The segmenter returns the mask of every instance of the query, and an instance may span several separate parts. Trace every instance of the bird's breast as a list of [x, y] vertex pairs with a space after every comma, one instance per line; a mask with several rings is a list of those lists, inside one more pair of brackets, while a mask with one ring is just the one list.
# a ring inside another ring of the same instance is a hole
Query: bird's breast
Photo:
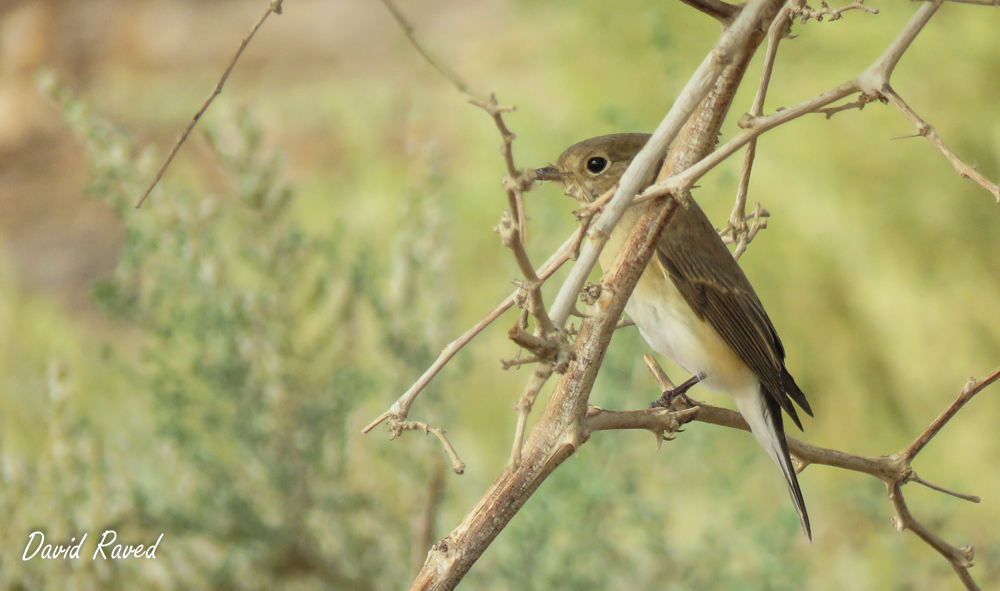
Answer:
[[[636, 324], [642, 336], [654, 350], [672, 360], [693, 375], [702, 372], [707, 375], [702, 384], [712, 389], [733, 393], [757, 388], [757, 378], [711, 325], [700, 319], [678, 290], [660, 262], [654, 257], [640, 278], [625, 308], [626, 313]], [[623, 219], [612, 235], [601, 256], [602, 269], [608, 270], [634, 223], [634, 213], [630, 219]]]

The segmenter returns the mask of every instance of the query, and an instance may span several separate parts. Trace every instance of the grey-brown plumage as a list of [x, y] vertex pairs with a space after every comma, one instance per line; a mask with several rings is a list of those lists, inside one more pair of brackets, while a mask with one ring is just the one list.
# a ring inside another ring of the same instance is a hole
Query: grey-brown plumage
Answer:
[[[811, 407], [784, 365], [785, 351], [775, 329], [748, 280], [700, 207], [693, 201], [678, 208], [658, 242], [656, 254], [637, 285], [625, 309], [651, 346], [693, 373], [706, 373], [705, 386], [730, 393], [754, 434], [781, 469], [806, 534], [811, 537], [809, 519], [785, 439], [781, 409], [802, 429], [793, 401], [812, 417]], [[589, 203], [613, 187], [650, 136], [646, 134], [616, 134], [588, 139], [571, 146], [560, 157], [556, 165], [537, 170], [540, 179], [562, 182], [567, 194]], [[638, 216], [633, 207], [618, 226], [601, 256], [602, 267], [610, 264]]]

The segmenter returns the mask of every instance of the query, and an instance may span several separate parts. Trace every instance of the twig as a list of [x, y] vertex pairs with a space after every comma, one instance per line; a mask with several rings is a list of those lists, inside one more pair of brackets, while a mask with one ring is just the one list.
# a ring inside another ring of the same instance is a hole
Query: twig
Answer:
[[585, 218], [592, 217], [602, 211], [604, 207], [614, 196], [618, 188], [617, 184], [607, 191], [601, 196], [589, 203], [582, 205], [576, 213], [577, 217], [582, 220]]
[[[447, 345], [437, 359], [403, 395], [393, 403], [390, 408], [363, 429], [361, 433], [368, 433], [378, 425], [391, 417], [400, 420], [405, 420], [413, 403], [417, 397], [430, 382], [459, 351], [476, 337], [483, 330], [513, 306], [521, 289], [515, 291], [483, 318], [459, 337]], [[568, 261], [578, 238], [578, 230], [565, 241], [549, 258], [542, 266], [537, 273], [540, 279], [546, 279]]]
[[452, 463], [452, 469], [457, 474], [463, 474], [465, 469], [465, 464], [460, 459], [455, 449], [445, 435], [445, 432], [439, 428], [431, 427], [423, 422], [415, 421], [400, 421], [395, 423], [391, 427], [392, 432], [390, 439], [394, 438], [404, 431], [418, 430], [422, 431], [426, 434], [432, 434], [436, 436], [441, 443], [449, 457]]
[[739, 13], [742, 7], [730, 4], [721, 0], [680, 0], [684, 3], [714, 18], [724, 25], [728, 25]]
[[661, 391], [665, 392], [666, 391], [672, 390], [676, 387], [659, 364], [650, 353], [645, 353], [643, 358], [648, 368]]
[[894, 68], [912, 42], [940, 6], [944, 0], [929, 0], [924, 2], [886, 51], [867, 69], [856, 77], [791, 108], [780, 110], [768, 116], [745, 118], [739, 123], [745, 130], [715, 150], [696, 164], [648, 188], [635, 202], [644, 201], [690, 189], [700, 178], [749, 142], [767, 131], [804, 115], [815, 111], [857, 92], [877, 96], [887, 87]]
[[912, 460], [964, 405], [983, 389], [999, 379], [1000, 379], [1000, 367], [980, 380], [971, 379], [965, 387], [959, 397], [904, 451], [904, 457], [908, 460]]
[[547, 362], [537, 365], [525, 388], [520, 399], [514, 408], [518, 411], [518, 416], [511, 454], [509, 461], [508, 468], [513, 470], [520, 466], [522, 461], [522, 450], [527, 421], [533, 406], [541, 389], [553, 373], [553, 366]]
[[544, 304], [541, 291], [542, 280], [536, 273], [524, 248], [516, 222], [509, 211], [505, 211], [500, 219], [497, 229], [505, 246], [510, 248], [525, 279], [523, 288], [527, 294], [527, 309], [535, 317], [542, 335], [546, 337], [557, 330], [548, 316]]
[[502, 113], [515, 110], [513, 107], [499, 106], [494, 93], [487, 98], [480, 93], [473, 91], [472, 87], [442, 61], [438, 59], [420, 42], [415, 33], [415, 28], [391, 0], [382, 0], [413, 46], [424, 59], [462, 93], [468, 96], [470, 103], [488, 112], [493, 118], [503, 138], [502, 151], [508, 171], [508, 178], [504, 178], [504, 187], [507, 192], [511, 210], [517, 219], [521, 240], [526, 243], [528, 235], [527, 226], [527, 218], [524, 207], [523, 191], [529, 187], [534, 180], [533, 171], [519, 171], [514, 164], [511, 147], [513, 141], [516, 137], [508, 128], [502, 118]]
[[516, 136], [505, 124], [502, 114], [515, 108], [499, 105], [493, 93], [487, 99], [480, 93], [473, 91], [465, 81], [442, 61], [436, 58], [420, 41], [416, 36], [414, 27], [391, 0], [382, 0], [411, 43], [424, 59], [462, 93], [468, 96], [470, 103], [486, 111], [494, 119], [503, 139], [502, 151], [509, 175], [504, 180], [504, 187], [507, 192], [511, 210], [518, 222], [519, 233], [522, 241], [526, 243], [528, 235], [527, 226], [527, 218], [524, 207], [523, 192], [534, 182], [533, 171], [519, 171], [514, 164], [511, 145]]
[[508, 198], [509, 206], [515, 217], [521, 242], [526, 244], [527, 238], [527, 217], [524, 208], [523, 192], [529, 190], [535, 179], [534, 170], [519, 170], [514, 163], [512, 145], [517, 136], [507, 126], [503, 118], [504, 113], [513, 111], [515, 107], [503, 106], [498, 103], [495, 94], [491, 94], [488, 100], [484, 101], [470, 97], [469, 102], [487, 112], [493, 119], [501, 135], [503, 143], [500, 149], [508, 172], [502, 183]]
[[900, 531], [908, 529], [937, 551], [949, 562], [968, 591], [981, 591], [971, 576], [968, 569], [973, 566], [974, 550], [971, 546], [957, 547], [950, 545], [932, 531], [918, 521], [909, 510], [901, 489], [903, 482], [887, 482], [888, 495], [893, 504], [896, 514], [893, 520], [893, 525]]
[[271, 14], [281, 15], [283, 0], [270, 0], [268, 7], [245, 38], [241, 42], [230, 62], [211, 94], [189, 123], [178, 139], [151, 183], [135, 205], [137, 209], [141, 207], [161, 179], [195, 126], [214, 100], [222, 92], [223, 87], [245, 49], [258, 31]]
[[814, 19], [818, 22], [822, 22], [825, 16], [829, 16], [829, 22], [840, 20], [843, 13], [852, 10], [860, 10], [872, 14], [879, 14], [877, 9], [864, 5], [863, 0], [856, 0], [850, 4], [835, 9], [831, 9], [825, 0], [821, 0], [821, 9], [815, 10], [807, 5], [794, 8], [792, 16], [801, 16], [801, 23], [804, 24], [810, 19]]
[[607, 430], [627, 430], [642, 429], [651, 431], [657, 438], [657, 450], [664, 440], [671, 441], [676, 433], [680, 432], [680, 427], [696, 419], [700, 409], [698, 406], [676, 411], [665, 408], [656, 408], [633, 410], [609, 410], [596, 407], [590, 407], [586, 419], [586, 427], [592, 432]]
[[913, 473], [910, 478], [910, 481], [915, 482], [924, 486], [951, 496], [974, 503], [981, 503], [981, 497], [958, 492], [930, 482]]
[[885, 102], [885, 98], [864, 94], [860, 94], [857, 100], [852, 101], [831, 107], [826, 107], [814, 110], [813, 112], [825, 114], [827, 121], [837, 113], [856, 108], [860, 111], [869, 103], [878, 100]]
[[1000, 6], [1000, 0], [946, 0], [951, 2], [969, 4], [989, 6]]
[[882, 95], [888, 98], [916, 127], [919, 135], [927, 138], [951, 163], [957, 173], [963, 178], [970, 178], [994, 195], [998, 204], [1000, 204], [1000, 185], [992, 182], [979, 173], [971, 166], [967, 164], [955, 155], [953, 151], [943, 142], [934, 127], [922, 119], [887, 83], [882, 90]]
[[[753, 138], [747, 145], [743, 166], [738, 186], [736, 199], [727, 228], [731, 230], [732, 241], [737, 244], [733, 256], [738, 260], [760, 228], [759, 217], [755, 217], [757, 224], [752, 232], [746, 224], [746, 201], [750, 179], [755, 157], [757, 138]], [[760, 80], [754, 101], [749, 112], [749, 117], [757, 117], [761, 115], [773, 70], [779, 43], [789, 33], [792, 16], [795, 9], [793, 4], [789, 3], [779, 13], [770, 26], [768, 34], [768, 43]], [[758, 202], [755, 213], [761, 208]]]
[[753, 214], [749, 216], [753, 221], [749, 226], [747, 231], [743, 238], [739, 240], [736, 248], [733, 253], [734, 258], [738, 260], [745, 251], [747, 246], [753, 241], [759, 231], [768, 227], [768, 219], [769, 214], [761, 205], [758, 201], [755, 205]]
[[568, 363], [573, 357], [573, 350], [565, 341], [538, 336], [525, 331], [519, 323], [512, 326], [508, 332], [508, 338], [521, 347], [533, 353], [540, 359], [556, 363], [558, 372], [563, 374]]
[[426, 61], [462, 93], [482, 101], [482, 95], [473, 91], [469, 85], [443, 62], [434, 57], [423, 45], [416, 36], [414, 27], [405, 17], [392, 0], [382, 0], [411, 43]]

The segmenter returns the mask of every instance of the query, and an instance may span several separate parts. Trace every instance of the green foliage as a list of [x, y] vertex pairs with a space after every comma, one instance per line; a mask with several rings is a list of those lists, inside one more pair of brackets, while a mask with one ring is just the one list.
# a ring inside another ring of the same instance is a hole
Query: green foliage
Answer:
[[[142, 211], [129, 206], [147, 172], [132, 157], [131, 142], [122, 132], [91, 115], [84, 104], [50, 81], [47, 85], [71, 125], [86, 142], [94, 170], [89, 193], [104, 199], [124, 219], [125, 237], [121, 262], [113, 277], [96, 283], [92, 293], [102, 309], [123, 325], [139, 329], [138, 354], [108, 352], [107, 371], [124, 373], [133, 395], [150, 397], [154, 432], [130, 434], [155, 444], [155, 458], [113, 458], [103, 451], [104, 437], [83, 418], [70, 417], [54, 392], [46, 453], [6, 483], [3, 512], [9, 515], [29, 491], [45, 489], [59, 497], [34, 499], [34, 507], [62, 508], [63, 520], [41, 511], [50, 539], [113, 525], [134, 535], [165, 534], [160, 582], [185, 588], [268, 589], [292, 579], [310, 581], [317, 588], [377, 589], [407, 577], [411, 540], [407, 515], [386, 508], [409, 505], [393, 487], [365, 482], [366, 461], [351, 452], [348, 418], [359, 403], [378, 392], [384, 380], [379, 365], [397, 359], [408, 379], [428, 362], [450, 313], [446, 298], [434, 298], [427, 285], [447, 285], [440, 211], [416, 188], [405, 199], [409, 231], [397, 237], [397, 270], [384, 280], [365, 249], [347, 247], [337, 226], [319, 236], [307, 235], [290, 214], [296, 191], [281, 181], [281, 158], [265, 152], [261, 129], [243, 113], [228, 125], [212, 128], [207, 138], [227, 190], [217, 195], [167, 185]], [[36, 560], [4, 574], [5, 588], [62, 586], [62, 571]], [[84, 568], [66, 570], [76, 580], [136, 588], [140, 566], [112, 567], [110, 576], [87, 561]], [[95, 522], [85, 509], [102, 492], [113, 498], [114, 515]], [[25, 529], [7, 528], [4, 557], [15, 555]], [[129, 462], [159, 463], [155, 474], [130, 474]], [[74, 439], [70, 458], [53, 458], [67, 438]], [[405, 449], [397, 445], [388, 456], [403, 464]], [[389, 280], [397, 284], [393, 297], [380, 296]], [[374, 339], [362, 325], [377, 325]]]

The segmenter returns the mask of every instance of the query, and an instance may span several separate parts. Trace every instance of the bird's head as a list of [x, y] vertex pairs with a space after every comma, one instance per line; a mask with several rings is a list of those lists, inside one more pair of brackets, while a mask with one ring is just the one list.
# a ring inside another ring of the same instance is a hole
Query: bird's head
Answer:
[[561, 182], [566, 194], [582, 202], [588, 203], [593, 201], [617, 184], [633, 158], [642, 148], [650, 138], [650, 134], [638, 133], [622, 133], [594, 137], [577, 143], [571, 146], [560, 155], [556, 163], [536, 170], [537, 180]]

